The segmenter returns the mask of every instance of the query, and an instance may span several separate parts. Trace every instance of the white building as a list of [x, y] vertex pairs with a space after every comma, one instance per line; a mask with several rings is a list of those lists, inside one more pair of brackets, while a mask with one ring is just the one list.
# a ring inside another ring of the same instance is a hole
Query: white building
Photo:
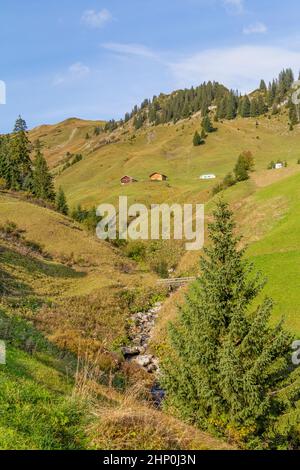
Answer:
[[216, 178], [216, 175], [212, 174], [204, 174], [206, 175], [201, 175], [200, 178], [202, 180], [211, 180]]
[[275, 169], [282, 169], [283, 168], [283, 164], [281, 163], [276, 163], [275, 165]]

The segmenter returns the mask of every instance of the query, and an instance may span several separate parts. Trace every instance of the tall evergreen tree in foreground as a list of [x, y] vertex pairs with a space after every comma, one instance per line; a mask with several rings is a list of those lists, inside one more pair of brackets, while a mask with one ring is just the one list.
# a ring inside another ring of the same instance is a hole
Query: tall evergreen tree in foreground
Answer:
[[297, 414], [293, 414], [293, 406], [300, 397], [300, 386], [299, 371], [293, 368], [291, 360], [291, 339], [281, 326], [271, 327], [269, 322], [272, 309], [272, 301], [266, 298], [260, 306], [250, 308], [264, 285], [253, 271], [253, 267], [244, 258], [244, 250], [238, 248], [240, 240], [234, 234], [233, 216], [226, 203], [220, 200], [214, 212], [214, 222], [209, 226], [210, 244], [200, 261], [201, 276], [190, 288], [185, 304], [181, 309], [178, 323], [170, 326], [170, 349], [168, 358], [162, 362], [162, 382], [167, 394], [166, 405], [182, 418], [204, 429], [220, 433], [252, 448], [281, 448], [299, 445], [299, 437], [296, 432]]
[[55, 195], [52, 175], [50, 174], [47, 163], [42, 153], [41, 149], [41, 145], [39, 141], [36, 144], [36, 152], [35, 159], [33, 164], [34, 168], [33, 173], [33, 184], [32, 190], [34, 195], [38, 198], [51, 201], [55, 201]]
[[65, 215], [68, 215], [69, 211], [69, 209], [67, 203], [67, 202], [64, 191], [63, 191], [62, 187], [60, 187], [56, 197], [56, 205], [57, 211]]

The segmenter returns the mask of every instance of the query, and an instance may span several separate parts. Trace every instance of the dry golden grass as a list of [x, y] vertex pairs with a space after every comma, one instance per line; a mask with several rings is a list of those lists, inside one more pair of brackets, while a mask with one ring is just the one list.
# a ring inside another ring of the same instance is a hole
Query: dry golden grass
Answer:
[[[1, 193], [0, 198], [0, 226], [9, 221], [14, 223], [25, 232], [26, 239], [36, 242], [48, 252], [55, 263], [69, 266], [74, 275], [61, 276], [63, 289], [59, 294], [64, 296], [85, 295], [103, 287], [119, 286], [119, 288], [130, 288], [155, 285], [155, 276], [142, 271], [132, 262], [125, 260], [132, 268], [129, 273], [124, 273], [121, 267], [124, 262], [124, 257], [108, 243], [100, 241], [92, 234], [88, 233], [72, 220], [47, 208], [41, 207], [8, 194]], [[68, 277], [71, 282], [64, 282]], [[47, 264], [51, 268], [51, 261]]]
[[43, 151], [51, 168], [56, 166], [66, 155], [68, 151], [73, 154], [80, 153], [85, 154], [90, 151], [91, 141], [86, 139], [86, 134], [89, 134], [92, 139], [93, 137], [95, 127], [102, 127], [104, 123], [103, 121], [89, 121], [73, 118], [72, 118], [55, 125], [43, 125], [31, 130], [29, 135], [32, 143], [38, 140], [40, 140], [43, 146]]
[[140, 384], [130, 389], [118, 401], [117, 405], [112, 406], [105, 403], [96, 409], [94, 414], [99, 419], [99, 423], [92, 426], [89, 430], [92, 441], [92, 447], [97, 449], [116, 450], [227, 450], [234, 449], [230, 445], [208, 435], [162, 412], [155, 409], [151, 404], [146, 402], [142, 403], [139, 399], [142, 392]]
[[258, 173], [253, 173], [252, 178], [258, 188], [268, 186], [276, 182], [286, 178], [300, 171], [300, 165], [292, 165], [292, 166], [278, 170], [264, 170]]

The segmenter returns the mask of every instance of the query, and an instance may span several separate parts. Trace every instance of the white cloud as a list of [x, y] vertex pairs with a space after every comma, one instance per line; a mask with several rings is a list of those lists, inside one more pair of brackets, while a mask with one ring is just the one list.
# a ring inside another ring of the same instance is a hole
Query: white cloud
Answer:
[[232, 9], [236, 12], [238, 13], [242, 13], [244, 10], [244, 0], [223, 0], [224, 5]]
[[103, 27], [106, 23], [112, 20], [112, 16], [108, 9], [103, 9], [98, 12], [94, 10], [86, 10], [83, 14], [81, 19], [82, 23], [89, 27], [94, 29]]
[[81, 78], [82, 76], [86, 76], [90, 71], [89, 67], [85, 65], [80, 62], [76, 62], [78, 63], [73, 64], [69, 67], [69, 71], [73, 77], [77, 78]]
[[57, 75], [54, 80], [53, 83], [54, 86], [58, 86], [67, 83], [75, 81], [83, 78], [90, 74], [90, 68], [80, 62], [79, 62], [72, 64], [64, 74]]
[[254, 34], [263, 34], [267, 32], [267, 27], [264, 23], [260, 22], [255, 22], [257, 23], [252, 24], [247, 27], [246, 26], [243, 30], [243, 33], [247, 35]]
[[238, 89], [242, 92], [248, 92], [253, 90], [257, 86], [260, 79], [272, 80], [284, 67], [291, 67], [295, 70], [299, 70], [300, 58], [300, 52], [295, 51], [282, 47], [254, 46], [246, 45], [237, 47], [206, 50], [195, 54], [187, 58], [173, 62], [169, 66], [176, 81], [176, 86], [181, 87], [196, 85], [204, 81], [215, 80], [220, 82], [231, 88]]
[[143, 45], [137, 44], [133, 44], [111, 43], [104, 43], [106, 44], [102, 44], [102, 47], [110, 51], [115, 52], [119, 54], [129, 55], [133, 55], [142, 57], [147, 58], [157, 58], [157, 55], [150, 49]]

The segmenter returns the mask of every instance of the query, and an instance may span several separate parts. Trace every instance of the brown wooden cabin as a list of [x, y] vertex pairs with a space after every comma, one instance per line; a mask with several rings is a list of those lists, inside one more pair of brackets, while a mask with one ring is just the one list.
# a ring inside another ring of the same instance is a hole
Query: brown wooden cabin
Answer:
[[121, 178], [121, 184], [124, 185], [133, 183], [137, 182], [137, 180], [130, 176], [127, 176], [127, 175]]
[[167, 176], [156, 172], [157, 173], [154, 173], [150, 175], [150, 179], [153, 181], [165, 181], [169, 178]]

